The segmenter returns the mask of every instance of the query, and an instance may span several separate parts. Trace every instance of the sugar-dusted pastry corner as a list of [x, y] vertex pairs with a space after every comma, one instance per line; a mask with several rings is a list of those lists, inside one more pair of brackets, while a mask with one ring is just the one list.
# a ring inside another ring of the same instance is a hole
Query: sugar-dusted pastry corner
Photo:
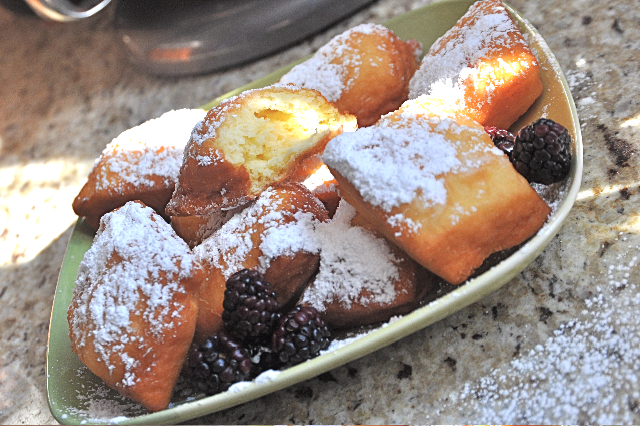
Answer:
[[384, 235], [426, 268], [454, 285], [466, 280], [490, 254], [520, 244], [537, 232], [547, 219], [550, 209], [531, 186], [513, 167], [504, 153], [495, 147], [482, 126], [439, 99], [424, 96], [407, 102], [396, 112], [386, 115], [374, 126], [339, 136], [327, 145], [323, 159], [337, 180], [340, 194]]
[[72, 301], [68, 311], [70, 337], [73, 350], [87, 367], [107, 384], [125, 396], [138, 402], [150, 411], [162, 410], [168, 405], [193, 338], [198, 308], [198, 291], [203, 277], [201, 269], [187, 245], [177, 237], [169, 225], [150, 208], [139, 202], [129, 202], [122, 207], [103, 216], [93, 243], [80, 264]]
[[507, 130], [534, 102], [542, 94], [543, 86], [539, 74], [540, 66], [515, 22], [500, 0], [482, 0], [473, 4], [464, 16], [459, 19], [456, 24], [434, 43], [424, 57], [410, 84], [410, 99], [426, 94], [438, 97], [454, 105], [484, 126], [493, 126]]
[[389, 29], [381, 25], [368, 23], [356, 26], [335, 37], [322, 47], [308, 60], [296, 66], [281, 78], [281, 82], [290, 83], [320, 91], [328, 100], [336, 105], [341, 111], [350, 113], [356, 116], [360, 127], [371, 125], [377, 121], [380, 116], [396, 109], [408, 98], [409, 82], [418, 66], [419, 57], [422, 53], [422, 46], [415, 40], [402, 41]]
[[192, 129], [205, 115], [206, 111], [199, 109], [182, 109], [168, 112], [157, 118], [125, 131], [108, 144], [97, 160], [85, 184], [75, 199], [72, 206], [77, 215], [85, 218], [91, 227], [97, 229], [102, 215], [133, 200], [140, 200], [162, 215], [174, 190], [182, 160], [184, 148], [189, 139]]
[[341, 113], [317, 91], [289, 85], [274, 85], [259, 89], [246, 91], [236, 97], [228, 99], [209, 111], [204, 119], [195, 128], [185, 150], [177, 186], [165, 212], [171, 216], [205, 215], [217, 210], [225, 210], [237, 207], [254, 199], [269, 186], [285, 180], [300, 161], [322, 151], [329, 140], [344, 131], [353, 131], [356, 127], [355, 117]]

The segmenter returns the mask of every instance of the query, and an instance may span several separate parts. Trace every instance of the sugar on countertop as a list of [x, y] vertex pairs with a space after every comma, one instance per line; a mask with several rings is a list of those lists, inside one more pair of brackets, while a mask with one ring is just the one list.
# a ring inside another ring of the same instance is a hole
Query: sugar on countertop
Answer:
[[[452, 392], [445, 400], [437, 402], [443, 410], [453, 409], [482, 422], [501, 424], [578, 424], [582, 423], [605, 424], [617, 423], [632, 424], [637, 422], [637, 409], [640, 393], [637, 386], [640, 380], [640, 314], [638, 310], [640, 295], [637, 291], [637, 283], [630, 279], [631, 273], [637, 270], [640, 264], [639, 255], [603, 260], [602, 274], [606, 284], [592, 289], [591, 296], [585, 299], [582, 314], [561, 324], [547, 339], [505, 365], [495, 369], [479, 379], [465, 384], [459, 391]], [[637, 253], [640, 247], [631, 245], [629, 251]]]

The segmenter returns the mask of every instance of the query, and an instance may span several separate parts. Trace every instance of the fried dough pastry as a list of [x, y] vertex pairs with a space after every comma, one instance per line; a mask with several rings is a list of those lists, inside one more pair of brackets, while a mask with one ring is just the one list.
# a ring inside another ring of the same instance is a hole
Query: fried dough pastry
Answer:
[[372, 324], [389, 320], [392, 316], [405, 314], [418, 307], [426, 292], [433, 287], [436, 278], [403, 252], [385, 239], [370, 230], [371, 226], [346, 202], [342, 200], [333, 219], [329, 222], [317, 224], [316, 238], [320, 240], [320, 270], [303, 294], [300, 303], [313, 306], [321, 313], [324, 321], [333, 329]]
[[539, 74], [539, 64], [523, 37], [517, 25], [500, 0], [484, 0], [476, 2], [460, 20], [451, 29], [435, 42], [422, 60], [420, 67], [411, 80], [409, 98], [413, 99], [424, 94], [433, 95], [453, 104], [484, 126], [494, 126], [507, 130], [533, 103], [542, 93], [543, 87]]
[[85, 184], [75, 199], [72, 206], [77, 216], [84, 216], [90, 226], [97, 230], [102, 215], [133, 200], [140, 200], [163, 216], [165, 207], [173, 192], [182, 161], [183, 151], [194, 125], [203, 118], [206, 112], [198, 109], [183, 109], [168, 112], [159, 117], [123, 132], [108, 145], [97, 160]]
[[313, 195], [321, 201], [329, 213], [329, 217], [333, 217], [341, 199], [337, 189], [337, 182], [330, 172], [328, 168], [322, 161], [321, 155], [315, 155], [302, 162], [294, 171], [288, 181], [298, 182], [305, 186]]
[[192, 248], [202, 243], [208, 237], [216, 231], [234, 215], [242, 210], [246, 206], [242, 206], [229, 210], [225, 210], [215, 211], [206, 215], [180, 216], [171, 216], [170, 223], [176, 234], [180, 237]]
[[266, 189], [253, 204], [234, 216], [217, 231], [194, 249], [194, 253], [209, 277], [200, 292], [200, 310], [197, 323], [196, 340], [205, 338], [222, 328], [222, 304], [226, 281], [233, 273], [245, 268], [258, 270], [273, 287], [276, 293], [278, 304], [282, 307], [296, 301], [310, 278], [318, 268], [319, 256], [313, 242], [313, 228], [319, 223], [328, 219], [326, 209], [303, 185], [288, 183]]
[[186, 149], [176, 189], [166, 211], [169, 216], [205, 215], [215, 211], [235, 208], [256, 198], [264, 189], [285, 179], [298, 164], [306, 158], [322, 151], [329, 140], [340, 132], [356, 130], [355, 117], [341, 113], [316, 91], [288, 85], [275, 85], [264, 88], [246, 91], [234, 98], [228, 99], [209, 111], [206, 117], [194, 130]]
[[122, 207], [104, 216], [91, 247], [85, 254], [79, 269], [72, 301], [68, 311], [68, 318], [72, 348], [86, 366], [107, 384], [125, 396], [138, 402], [150, 411], [162, 410], [168, 405], [194, 335], [198, 306], [198, 290], [204, 276], [187, 245], [177, 237], [169, 225], [150, 208], [138, 202], [129, 202]]
[[412, 101], [408, 101], [396, 112], [386, 115], [374, 126], [338, 137], [325, 148], [323, 159], [337, 180], [341, 195], [386, 237], [423, 266], [452, 284], [462, 283], [492, 253], [518, 245], [536, 233], [546, 220], [550, 209], [524, 178], [516, 172], [504, 153], [495, 147], [481, 125], [440, 100], [424, 96]]
[[407, 99], [409, 82], [417, 68], [422, 51], [420, 43], [414, 40], [402, 41], [388, 28], [375, 24], [361, 24], [335, 37], [322, 47], [308, 60], [296, 66], [281, 78], [281, 82], [290, 83], [320, 91], [329, 101], [334, 103], [342, 112], [347, 112], [356, 116], [360, 127], [368, 126], [376, 122], [380, 116], [396, 109]]

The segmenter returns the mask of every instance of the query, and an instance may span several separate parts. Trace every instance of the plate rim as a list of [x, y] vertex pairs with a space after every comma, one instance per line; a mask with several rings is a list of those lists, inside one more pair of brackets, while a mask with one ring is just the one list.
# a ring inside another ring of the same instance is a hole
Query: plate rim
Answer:
[[[537, 233], [518, 250], [482, 274], [463, 283], [450, 292], [392, 322], [385, 325], [332, 352], [279, 372], [275, 381], [249, 382], [239, 393], [227, 392], [188, 402], [154, 413], [143, 414], [139, 416], [122, 418], [119, 424], [155, 424], [184, 421], [220, 411], [247, 402], [306, 380], [374, 352], [424, 328], [477, 301], [500, 288], [529, 266], [532, 261], [544, 250], [559, 231], [574, 205], [581, 185], [583, 168], [583, 148], [580, 124], [575, 104], [566, 78], [554, 55], [537, 29], [516, 10], [508, 4], [503, 4], [522, 28], [534, 35], [554, 67], [570, 109], [574, 127], [574, 138], [570, 179], [564, 200], [554, 214]], [[68, 306], [60, 307], [61, 279], [70, 273], [76, 274], [78, 259], [73, 257], [78, 248], [75, 238], [86, 237], [88, 224], [80, 217], [74, 225], [71, 237], [68, 242], [55, 291], [49, 327], [46, 358], [46, 370], [47, 400], [51, 413], [58, 422], [65, 424], [76, 424], [77, 419], [62, 412], [52, 398], [51, 385], [52, 361], [50, 352], [54, 315]], [[304, 61], [307, 57], [294, 62], [225, 94], [202, 106], [203, 109], [209, 109], [229, 97], [235, 96], [245, 90], [270, 84], [296, 64]], [[426, 5], [390, 19], [382, 24], [392, 26], [413, 15], [427, 12], [436, 7], [447, 7], [453, 4], [472, 4], [476, 0], [445, 0]]]

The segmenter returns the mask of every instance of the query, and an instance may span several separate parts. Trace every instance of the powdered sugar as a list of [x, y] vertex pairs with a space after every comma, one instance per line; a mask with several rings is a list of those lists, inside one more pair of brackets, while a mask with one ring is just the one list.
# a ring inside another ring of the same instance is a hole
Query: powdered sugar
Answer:
[[[266, 259], [272, 259], [284, 255], [293, 255], [299, 252], [304, 252], [313, 253], [318, 251], [318, 247], [314, 239], [315, 228], [319, 223], [314, 218], [313, 214], [309, 212], [297, 212], [293, 214], [294, 221], [275, 226], [270, 227], [264, 231], [260, 248]], [[268, 263], [262, 267], [268, 267]]]
[[[467, 383], [460, 392], [452, 393], [442, 405], [454, 404], [466, 416], [474, 412], [473, 417], [489, 423], [506, 424], [547, 424], [551, 423], [574, 424], [584, 423], [603, 424], [620, 423], [629, 425], [638, 421], [634, 413], [640, 397], [637, 389], [640, 353], [640, 336], [638, 331], [640, 296], [637, 292], [637, 285], [630, 276], [638, 270], [639, 256], [626, 254], [602, 262], [602, 279], [606, 284], [593, 287], [593, 295], [584, 301], [585, 308], [580, 316], [561, 324], [545, 342], [536, 346], [501, 369], [497, 369], [474, 383]], [[640, 248], [631, 246], [628, 251], [637, 252]]]
[[390, 31], [381, 25], [368, 23], [356, 26], [335, 37], [321, 48], [308, 60], [296, 66], [281, 78], [280, 83], [292, 83], [302, 87], [318, 90], [328, 101], [333, 102], [337, 101], [345, 90], [351, 86], [352, 80], [347, 79], [348, 73], [348, 66], [352, 68], [351, 73], [353, 78], [357, 78], [362, 59], [356, 50], [348, 44], [354, 33], [369, 34], [377, 32], [383, 34]]
[[234, 383], [228, 390], [229, 393], [237, 393], [242, 391], [251, 385], [252, 383], [257, 385], [270, 382], [276, 379], [276, 377], [282, 372], [278, 370], [274, 370], [270, 369], [265, 371], [261, 373], [251, 382], [245, 381]]
[[[457, 26], [453, 28], [457, 31], [462, 31], [460, 35], [448, 38], [449, 32], [437, 40], [424, 57], [419, 68], [410, 82], [410, 89], [409, 98], [413, 99], [423, 94], [430, 94], [453, 103], [458, 103], [464, 108], [464, 81], [471, 81], [474, 85], [479, 72], [488, 73], [489, 69], [478, 67], [478, 62], [483, 58], [490, 57], [492, 49], [496, 46], [509, 49], [512, 44], [509, 34], [520, 32], [504, 7], [496, 5], [495, 12], [484, 14], [481, 9], [481, 1], [470, 7], [470, 8], [460, 21], [471, 20], [465, 27]], [[489, 101], [493, 88], [502, 83], [498, 78], [491, 78], [492, 84], [486, 88]], [[502, 61], [502, 65], [511, 68], [515, 66]], [[528, 66], [527, 62], [518, 66]]]
[[220, 269], [226, 279], [242, 268], [247, 258], [251, 255], [255, 255], [254, 248], [259, 248], [258, 260], [259, 264], [258, 270], [263, 273], [267, 270], [272, 260], [281, 255], [294, 254], [299, 251], [315, 252], [317, 250], [312, 237], [315, 221], [312, 213], [301, 211], [297, 209], [280, 209], [283, 201], [272, 188], [267, 188], [253, 204], [234, 216], [218, 230], [194, 249], [194, 253], [198, 259], [207, 262]]
[[[79, 268], [74, 296], [78, 301], [78, 307], [70, 321], [70, 328], [77, 338], [78, 347], [84, 346], [89, 335], [93, 337], [93, 343], [96, 351], [109, 370], [114, 370], [113, 357], [126, 368], [122, 386], [132, 386], [137, 380], [133, 372], [140, 362], [124, 352], [125, 345], [138, 341], [140, 347], [147, 345], [132, 328], [131, 315], [142, 315], [149, 332], [160, 340], [167, 329], [174, 329], [181, 307], [172, 302], [173, 293], [186, 292], [178, 283], [181, 278], [190, 276], [194, 267], [192, 255], [187, 245], [174, 234], [170, 226], [149, 208], [135, 202], [130, 202], [118, 210], [104, 216], [91, 248], [86, 252]], [[138, 311], [142, 301], [146, 307], [142, 312]], [[166, 285], [159, 282], [162, 276], [166, 276]], [[116, 262], [113, 258], [122, 258], [124, 262]]]
[[[335, 169], [353, 184], [367, 202], [388, 212], [393, 208], [410, 202], [415, 198], [420, 198], [426, 207], [446, 203], [447, 195], [441, 175], [458, 169], [461, 165], [455, 144], [445, 138], [443, 134], [432, 129], [433, 121], [426, 120], [411, 120], [402, 128], [392, 122], [385, 126], [362, 128], [354, 132], [340, 135], [329, 142], [322, 157], [327, 165]], [[455, 125], [454, 121], [446, 117], [442, 119], [451, 121], [451, 125]]]
[[336, 301], [348, 309], [355, 302], [365, 306], [372, 302], [383, 305], [392, 303], [397, 295], [394, 284], [399, 277], [398, 261], [391, 252], [387, 242], [361, 227], [351, 226], [351, 221], [356, 213], [355, 209], [342, 200], [332, 221], [318, 224], [315, 236], [320, 247], [320, 269], [311, 287], [304, 293], [302, 302], [310, 304], [320, 311], [325, 310], [325, 304]]
[[225, 278], [242, 269], [250, 256], [258, 256], [258, 270], [264, 274], [273, 260], [280, 256], [306, 252], [320, 255], [320, 269], [314, 280], [313, 290], [306, 293], [304, 300], [322, 311], [325, 303], [337, 300], [347, 306], [356, 301], [364, 305], [373, 302], [385, 305], [392, 302], [396, 296], [394, 282], [399, 276], [397, 262], [386, 242], [363, 228], [350, 225], [356, 210], [345, 202], [341, 203], [333, 219], [328, 222], [318, 221], [310, 212], [281, 210], [277, 207], [281, 204], [272, 189], [267, 189], [254, 204], [232, 218], [215, 233], [194, 249], [195, 257], [220, 269]]
[[[97, 189], [112, 189], [116, 191], [122, 191], [122, 184], [131, 184], [135, 186], [146, 186], [153, 187], [155, 183], [152, 177], [158, 177], [162, 179], [164, 185], [170, 186], [174, 184], [177, 179], [182, 161], [184, 148], [188, 141], [191, 130], [205, 115], [205, 111], [198, 109], [182, 109], [168, 112], [157, 118], [125, 131], [107, 145], [101, 156], [97, 161], [97, 178], [96, 185]], [[113, 176], [117, 176], [115, 183]]]
[[[218, 128], [224, 123], [228, 113], [237, 107], [234, 103], [237, 100], [238, 96], [234, 96], [224, 100], [216, 107], [216, 111], [220, 111], [217, 116], [217, 120], [211, 120], [210, 114], [195, 125], [191, 133], [190, 142], [199, 147], [205, 141], [216, 136]], [[247, 95], [250, 91], [242, 93]]]

